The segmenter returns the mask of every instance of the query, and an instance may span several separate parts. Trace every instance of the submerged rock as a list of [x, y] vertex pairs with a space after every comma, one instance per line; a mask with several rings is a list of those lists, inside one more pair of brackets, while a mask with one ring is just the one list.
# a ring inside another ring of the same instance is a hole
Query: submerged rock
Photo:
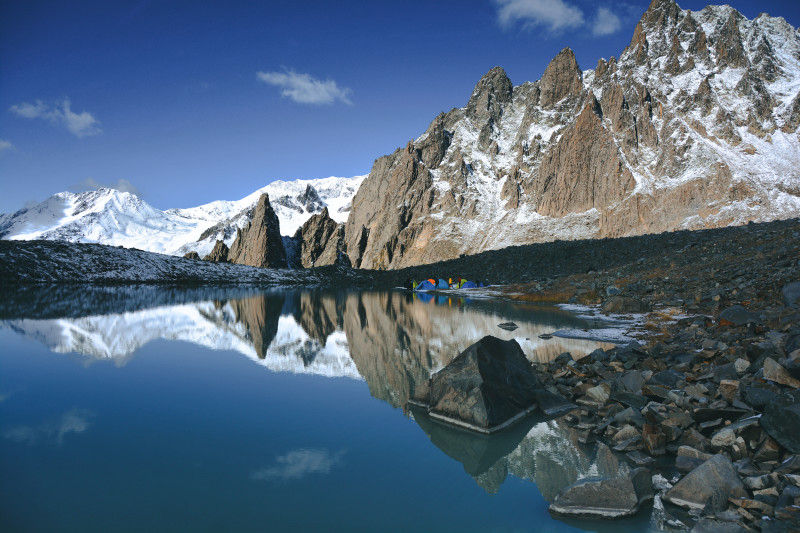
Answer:
[[641, 504], [653, 498], [653, 493], [650, 472], [647, 468], [636, 468], [627, 475], [617, 477], [585, 478], [566, 488], [558, 494], [549, 508], [552, 513], [570, 516], [581, 516], [607, 518], [619, 518], [632, 515], [638, 511]]
[[517, 323], [511, 322], [505, 322], [498, 324], [499, 329], [500, 328], [509, 331], [513, 331], [517, 329], [518, 327]]

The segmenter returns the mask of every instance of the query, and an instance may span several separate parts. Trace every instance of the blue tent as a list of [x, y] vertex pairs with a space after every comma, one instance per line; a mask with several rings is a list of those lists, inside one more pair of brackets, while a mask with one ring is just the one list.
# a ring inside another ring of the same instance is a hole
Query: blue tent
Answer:
[[428, 280], [423, 280], [416, 285], [414, 289], [416, 291], [425, 291], [434, 290], [435, 286]]
[[436, 285], [436, 289], [449, 289], [450, 287], [449, 283], [446, 280], [439, 278]]
[[461, 286], [462, 289], [476, 288], [477, 286], [474, 282], [470, 281], [465, 281]]

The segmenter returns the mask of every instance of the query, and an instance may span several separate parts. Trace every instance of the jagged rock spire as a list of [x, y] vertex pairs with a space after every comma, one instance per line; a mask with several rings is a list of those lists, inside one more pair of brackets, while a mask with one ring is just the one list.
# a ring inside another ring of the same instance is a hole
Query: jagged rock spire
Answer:
[[262, 194], [256, 204], [252, 219], [244, 229], [239, 229], [229, 252], [229, 262], [258, 267], [264, 267], [283, 268], [287, 266], [286, 254], [280, 233], [278, 217], [272, 208], [267, 194]]
[[496, 121], [502, 113], [502, 104], [507, 103], [511, 100], [513, 87], [511, 82], [503, 68], [499, 67], [494, 67], [481, 78], [475, 87], [467, 105], [467, 115], [474, 121], [479, 122]]
[[539, 84], [540, 92], [540, 105], [546, 109], [551, 108], [565, 97], [579, 95], [582, 89], [581, 73], [573, 51], [569, 48], [565, 48], [555, 56], [545, 70]]

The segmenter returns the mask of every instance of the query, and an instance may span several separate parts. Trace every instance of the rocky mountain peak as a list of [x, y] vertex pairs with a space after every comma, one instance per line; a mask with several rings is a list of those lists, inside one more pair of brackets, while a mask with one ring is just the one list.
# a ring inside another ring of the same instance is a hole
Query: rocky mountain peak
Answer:
[[330, 218], [327, 207], [320, 213], [311, 216], [297, 231], [293, 239], [297, 244], [296, 261], [304, 268], [327, 265], [338, 264], [345, 262], [349, 265], [349, 261], [344, 252], [344, 224], [338, 224]]
[[307, 185], [303, 193], [297, 196], [297, 201], [305, 208], [307, 212], [317, 212], [326, 205], [315, 188], [311, 185]]
[[233, 263], [259, 267], [283, 268], [287, 266], [286, 254], [281, 237], [278, 218], [270, 204], [268, 194], [261, 194], [255, 206], [252, 219], [244, 229], [239, 229], [229, 252], [229, 261]]
[[579, 96], [582, 89], [581, 73], [573, 51], [569, 48], [564, 48], [547, 66], [539, 82], [540, 96], [539, 102], [542, 108], [551, 109], [559, 102], [569, 96]]
[[494, 67], [481, 78], [476, 85], [466, 107], [467, 117], [478, 123], [485, 123], [489, 121], [497, 121], [502, 113], [502, 105], [510, 101], [512, 96], [513, 86], [504, 69], [500, 67]]

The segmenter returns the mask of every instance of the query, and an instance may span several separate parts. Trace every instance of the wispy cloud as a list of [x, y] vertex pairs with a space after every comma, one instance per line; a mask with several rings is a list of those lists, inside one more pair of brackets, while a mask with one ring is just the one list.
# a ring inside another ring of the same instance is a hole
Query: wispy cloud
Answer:
[[2, 139], [0, 139], [0, 154], [14, 149], [14, 145], [9, 141]]
[[494, 0], [497, 7], [497, 19], [500, 26], [506, 30], [520, 24], [523, 29], [540, 28], [552, 34], [557, 34], [567, 30], [573, 30], [589, 25], [594, 36], [604, 36], [618, 31], [621, 27], [621, 21], [609, 8], [600, 7], [592, 20], [587, 22], [587, 18], [581, 8], [565, 0]]
[[520, 22], [524, 28], [542, 27], [551, 32], [558, 32], [563, 30], [576, 28], [584, 25], [584, 15], [580, 9], [561, 0], [496, 0], [498, 11], [498, 21], [502, 27], [508, 28]]
[[341, 87], [332, 79], [323, 80], [317, 79], [306, 73], [299, 73], [288, 69], [281, 71], [257, 72], [257, 78], [267, 84], [281, 88], [281, 95], [290, 99], [297, 103], [319, 105], [332, 104], [338, 101], [348, 105], [352, 105], [350, 98], [352, 92], [349, 88]]
[[605, 7], [600, 7], [591, 23], [592, 27], [592, 34], [596, 36], [605, 36], [615, 33], [621, 29], [622, 24], [620, 18], [609, 9]]
[[56, 419], [46, 421], [38, 425], [26, 426], [18, 426], [7, 429], [3, 432], [4, 438], [17, 442], [32, 445], [45, 441], [52, 441], [59, 445], [63, 442], [64, 437], [71, 433], [81, 433], [86, 431], [91, 425], [92, 412], [84, 409], [73, 408], [66, 412]]
[[261, 481], [270, 480], [297, 480], [313, 474], [320, 475], [328, 474], [334, 466], [340, 463], [344, 452], [338, 452], [334, 454], [324, 449], [298, 449], [291, 451], [284, 455], [276, 457], [274, 465], [254, 471], [251, 475], [252, 479]]
[[123, 178], [119, 179], [114, 183], [106, 184], [99, 182], [93, 178], [89, 177], [71, 187], [72, 190], [80, 191], [93, 190], [103, 188], [109, 188], [118, 190], [123, 192], [127, 192], [135, 194], [140, 194], [139, 190], [128, 180]]
[[42, 119], [63, 127], [78, 137], [94, 136], [102, 132], [99, 121], [88, 111], [83, 111], [79, 113], [72, 111], [70, 98], [65, 98], [60, 102], [50, 105], [38, 100], [33, 103], [24, 102], [10, 107], [10, 111], [23, 118], [30, 119]]

